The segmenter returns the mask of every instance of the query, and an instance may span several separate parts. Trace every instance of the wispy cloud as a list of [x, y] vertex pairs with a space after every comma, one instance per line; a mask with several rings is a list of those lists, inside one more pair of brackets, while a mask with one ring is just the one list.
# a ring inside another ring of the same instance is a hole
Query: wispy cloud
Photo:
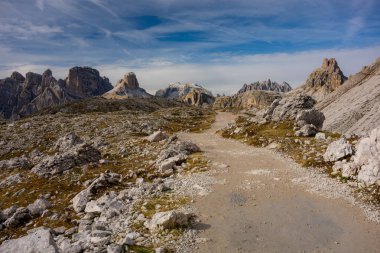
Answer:
[[44, 10], [44, 4], [45, 6], [44, 0], [36, 0], [36, 7], [42, 11]]

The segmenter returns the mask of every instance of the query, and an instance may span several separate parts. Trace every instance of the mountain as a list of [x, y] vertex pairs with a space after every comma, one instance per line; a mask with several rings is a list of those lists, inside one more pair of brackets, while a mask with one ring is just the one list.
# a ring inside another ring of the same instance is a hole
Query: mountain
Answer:
[[0, 80], [0, 114], [3, 118], [10, 119], [17, 119], [35, 112], [49, 106], [61, 104], [71, 101], [100, 95], [113, 88], [106, 77], [100, 77], [98, 70], [87, 67], [75, 67], [70, 69], [68, 77], [64, 80], [61, 79], [57, 80], [53, 77], [50, 69], [46, 70], [42, 75], [30, 72], [27, 73], [25, 77], [17, 72], [12, 73], [11, 77]]
[[288, 83], [284, 82], [281, 84], [271, 81], [269, 78], [268, 80], [259, 82], [259, 81], [249, 84], [244, 84], [242, 88], [233, 96], [225, 96], [217, 97], [215, 102], [213, 106], [214, 109], [235, 109], [239, 110], [246, 109], [250, 109], [254, 108], [261, 109], [265, 108], [271, 105], [274, 100], [282, 97], [282, 94], [288, 92], [292, 90], [291, 86]]
[[125, 75], [124, 75], [123, 79], [120, 79], [113, 89], [104, 94], [103, 97], [111, 99], [135, 98], [149, 98], [153, 96], [149, 94], [143, 89], [144, 88], [139, 87], [139, 83], [135, 74], [135, 73], [131, 72]]
[[380, 57], [372, 65], [364, 67], [361, 71], [351, 77], [342, 85], [332, 93], [328, 95], [321, 101], [317, 104], [317, 108], [325, 114], [326, 118], [324, 125], [325, 130], [333, 131], [343, 133], [355, 133], [360, 135], [365, 133], [369, 133], [372, 129], [380, 125]]
[[288, 83], [284, 82], [281, 84], [280, 84], [276, 82], [272, 82], [269, 78], [268, 80], [259, 82], [259, 81], [249, 84], [244, 84], [242, 88], [238, 91], [238, 94], [244, 93], [244, 92], [252, 90], [262, 90], [267, 91], [284, 92], [288, 92], [292, 90], [292, 88]]
[[338, 89], [347, 79], [347, 78], [343, 73], [338, 64], [335, 58], [329, 58], [331, 59], [324, 58], [321, 67], [313, 71], [309, 76], [306, 81], [304, 85], [297, 89], [299, 91], [306, 94], [311, 96], [317, 101], [321, 101], [325, 96], [334, 91]]
[[178, 99], [192, 105], [197, 105], [199, 106], [205, 104], [210, 104], [214, 103], [215, 99], [212, 93], [201, 86], [197, 84], [191, 84], [171, 83], [168, 88], [159, 90], [156, 92], [155, 96], [158, 97], [173, 99]]

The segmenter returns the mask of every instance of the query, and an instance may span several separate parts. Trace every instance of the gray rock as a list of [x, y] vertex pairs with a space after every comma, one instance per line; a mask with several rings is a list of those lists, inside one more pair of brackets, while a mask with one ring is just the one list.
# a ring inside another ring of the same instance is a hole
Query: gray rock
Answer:
[[296, 137], [297, 136], [301, 136], [306, 137], [315, 136], [317, 132], [317, 130], [315, 126], [311, 124], [307, 124], [305, 125], [299, 130], [295, 132]]
[[135, 232], [130, 232], [132, 233], [128, 233], [125, 238], [125, 244], [128, 245], [135, 245], [136, 243], [136, 241], [135, 240], [141, 236], [139, 233]]
[[17, 157], [7, 160], [0, 161], [0, 169], [13, 169], [18, 168], [27, 169], [31, 168], [32, 165], [29, 159], [24, 156], [20, 157]]
[[90, 198], [92, 195], [92, 193], [87, 189], [80, 191], [72, 200], [73, 206], [73, 207], [76, 212], [81, 212], [85, 210], [86, 205], [90, 199]]
[[325, 140], [326, 140], [326, 136], [325, 133], [320, 133], [322, 132], [318, 133], [315, 135], [315, 139], [320, 141]]
[[39, 228], [39, 229], [23, 237], [16, 239], [5, 241], [0, 247], [0, 252], [5, 253], [14, 253], [18, 252], [29, 253], [58, 253], [59, 251], [57, 246], [51, 234], [49, 229], [43, 228]]
[[298, 113], [295, 120], [297, 126], [302, 127], [307, 124], [311, 124], [315, 126], [317, 129], [321, 129], [322, 128], [325, 117], [323, 113], [315, 109], [309, 109], [307, 110], [303, 110]]
[[20, 173], [16, 173], [16, 174], [8, 176], [8, 177], [1, 181], [0, 182], [0, 187], [3, 187], [10, 186], [17, 183], [21, 183], [23, 178], [21, 174]]
[[164, 140], [168, 138], [168, 135], [164, 132], [160, 130], [155, 132], [154, 133], [147, 137], [147, 140], [151, 142], [158, 142], [162, 140]]
[[151, 221], [145, 223], [145, 225], [148, 229], [152, 231], [156, 231], [162, 229], [172, 229], [181, 227], [185, 227], [189, 225], [190, 217], [191, 219], [191, 214], [186, 214], [182, 212], [176, 211], [168, 211], [166, 212], [161, 212], [157, 213], [152, 217]]
[[3, 223], [6, 227], [13, 228], [17, 227], [26, 223], [32, 219], [32, 217], [28, 209], [23, 207], [19, 208], [18, 208], [14, 214]]
[[78, 145], [83, 143], [83, 140], [74, 133], [70, 133], [58, 139], [54, 146], [54, 149], [63, 152], [68, 150]]
[[347, 142], [346, 139], [342, 138], [329, 144], [325, 153], [323, 156], [324, 160], [327, 161], [334, 162], [342, 159], [353, 154], [353, 152], [352, 145]]
[[40, 176], [46, 176], [58, 174], [71, 169], [75, 167], [81, 166], [93, 162], [97, 162], [100, 158], [100, 151], [89, 144], [84, 143], [75, 146], [61, 154], [57, 154], [52, 156], [49, 156], [41, 161], [40, 163], [33, 167], [32, 172], [33, 172]]
[[112, 245], [108, 245], [107, 248], [107, 253], [123, 253], [125, 252], [124, 249], [121, 245], [111, 244]]
[[32, 216], [36, 216], [40, 215], [46, 210], [51, 207], [51, 203], [48, 201], [44, 199], [37, 199], [35, 202], [27, 206], [27, 208]]

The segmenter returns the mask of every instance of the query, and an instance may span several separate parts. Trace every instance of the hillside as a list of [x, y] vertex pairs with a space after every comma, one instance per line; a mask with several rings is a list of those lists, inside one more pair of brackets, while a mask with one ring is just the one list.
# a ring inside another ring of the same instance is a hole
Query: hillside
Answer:
[[324, 125], [324, 129], [330, 131], [335, 131], [341, 133], [353, 133], [360, 134], [367, 133], [372, 129], [380, 125], [380, 57], [376, 62], [369, 66], [364, 68], [359, 72], [348, 79], [345, 83], [332, 93], [328, 95], [321, 101], [317, 104], [317, 108], [321, 110], [325, 114], [326, 118]]

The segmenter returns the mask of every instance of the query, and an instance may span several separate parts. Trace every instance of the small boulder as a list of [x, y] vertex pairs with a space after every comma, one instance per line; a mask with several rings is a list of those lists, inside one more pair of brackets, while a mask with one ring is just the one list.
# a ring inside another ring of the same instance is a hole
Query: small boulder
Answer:
[[164, 132], [160, 130], [155, 132], [146, 138], [148, 139], [147, 140], [151, 142], [158, 142], [160, 141], [168, 138], [168, 135]]
[[319, 132], [321, 133], [317, 133], [315, 136], [315, 139], [319, 141], [321, 141], [326, 140], [326, 136], [325, 133]]
[[72, 199], [73, 207], [76, 212], [81, 212], [85, 210], [86, 205], [90, 199], [91, 195], [92, 195], [90, 191], [86, 189], [80, 192]]
[[189, 225], [191, 214], [186, 214], [182, 212], [176, 211], [169, 211], [165, 212], [161, 212], [157, 213], [152, 217], [151, 221], [145, 223], [145, 225], [149, 230], [154, 231], [162, 229], [172, 229], [181, 227], [185, 227]]
[[48, 201], [44, 199], [37, 199], [35, 202], [27, 206], [27, 208], [32, 216], [37, 216], [41, 215], [44, 211], [51, 207], [51, 203]]
[[21, 207], [22, 208], [18, 208], [14, 214], [3, 223], [6, 227], [13, 228], [20, 226], [28, 222], [32, 219], [32, 217], [29, 210], [27, 208]]
[[342, 138], [329, 144], [325, 153], [323, 156], [324, 160], [328, 162], [334, 162], [342, 159], [348, 156], [353, 155], [353, 150], [352, 145], [347, 142], [346, 139]]
[[306, 124], [299, 130], [295, 132], [295, 135], [298, 136], [308, 137], [315, 136], [317, 132], [317, 128], [314, 125], [310, 124]]

